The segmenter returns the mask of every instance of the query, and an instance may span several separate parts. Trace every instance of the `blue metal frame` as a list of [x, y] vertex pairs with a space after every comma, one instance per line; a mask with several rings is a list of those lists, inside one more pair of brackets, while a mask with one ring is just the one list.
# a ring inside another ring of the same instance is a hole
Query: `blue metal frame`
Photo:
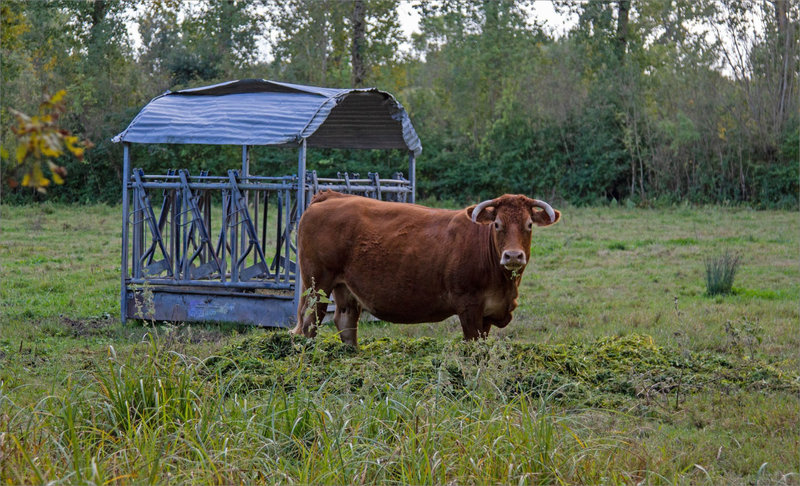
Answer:
[[[296, 234], [297, 223], [314, 193], [329, 189], [396, 201], [411, 201], [414, 196], [412, 182], [398, 173], [391, 179], [380, 179], [377, 173], [370, 173], [368, 178], [359, 178], [357, 174], [348, 174], [335, 178], [318, 178], [315, 171], [306, 171], [306, 147], [302, 143], [298, 153], [298, 172], [306, 176], [262, 177], [249, 175], [249, 152], [247, 146], [242, 149], [242, 173], [230, 169], [227, 177], [202, 175], [190, 176], [186, 170], [170, 171], [165, 175], [145, 175], [141, 169], [131, 169], [130, 151], [127, 143], [125, 149], [124, 173], [127, 181], [123, 188], [123, 237], [121, 271], [121, 303], [122, 319], [233, 321], [263, 326], [287, 327], [293, 324], [301, 297]], [[278, 203], [277, 228], [272, 264], [266, 259], [269, 206], [270, 193]], [[210, 193], [222, 192], [222, 212], [220, 222], [215, 226], [211, 220]], [[160, 194], [164, 197], [160, 211], [153, 208], [151, 198]], [[263, 229], [260, 237], [257, 230], [259, 222]]]

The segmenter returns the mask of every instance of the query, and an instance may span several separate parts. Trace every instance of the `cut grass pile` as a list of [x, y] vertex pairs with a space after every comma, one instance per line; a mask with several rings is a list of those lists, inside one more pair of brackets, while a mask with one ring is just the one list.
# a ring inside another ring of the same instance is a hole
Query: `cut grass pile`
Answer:
[[559, 400], [576, 407], [620, 408], [642, 399], [641, 410], [648, 410], [647, 403], [664, 407], [672, 396], [672, 407], [678, 409], [682, 398], [699, 390], [800, 392], [800, 378], [797, 373], [788, 374], [759, 359], [712, 352], [697, 352], [656, 345], [651, 337], [637, 334], [564, 344], [541, 344], [492, 339], [466, 343], [460, 340], [369, 338], [362, 341], [360, 351], [342, 343], [334, 332], [326, 332], [314, 339], [295, 337], [282, 331], [242, 340], [206, 362], [210, 369], [230, 378], [229, 393], [244, 393], [272, 389], [277, 386], [290, 391], [300, 386], [329, 393], [373, 393], [392, 387], [402, 387], [421, 392], [437, 387], [455, 395], [468, 391], [510, 398], [520, 394]]

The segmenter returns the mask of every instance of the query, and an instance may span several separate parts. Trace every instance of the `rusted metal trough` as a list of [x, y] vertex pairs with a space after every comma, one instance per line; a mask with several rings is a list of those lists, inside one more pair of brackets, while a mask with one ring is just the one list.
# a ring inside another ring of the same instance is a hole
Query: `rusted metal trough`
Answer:
[[[174, 321], [224, 321], [285, 328], [293, 324], [300, 295], [295, 231], [300, 217], [315, 193], [328, 189], [380, 199], [414, 203], [415, 193], [415, 159], [422, 147], [403, 107], [390, 94], [373, 89], [339, 90], [257, 80], [242, 80], [196, 89], [165, 93], [151, 101], [114, 141], [123, 143], [123, 210], [121, 274], [121, 314], [123, 322], [129, 318]], [[133, 165], [130, 146], [134, 143], [203, 143], [241, 146], [241, 167], [228, 170], [226, 174], [191, 173], [184, 169], [171, 169], [162, 174], [148, 174]], [[399, 172], [384, 180], [375, 172], [363, 178], [358, 174], [340, 173], [334, 178], [320, 178], [306, 167], [307, 150], [314, 147], [384, 149], [400, 149], [408, 152], [409, 167], [408, 178]], [[263, 176], [250, 174], [250, 150], [258, 144], [294, 148], [298, 153], [297, 175]]]

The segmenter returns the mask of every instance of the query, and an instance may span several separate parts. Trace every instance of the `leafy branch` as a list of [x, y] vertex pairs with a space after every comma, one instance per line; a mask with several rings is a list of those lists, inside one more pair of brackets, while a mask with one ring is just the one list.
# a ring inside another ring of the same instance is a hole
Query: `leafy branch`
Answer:
[[[65, 111], [65, 90], [60, 90], [40, 104], [38, 115], [31, 116], [14, 109], [10, 109], [16, 120], [16, 124], [10, 129], [18, 137], [15, 153], [15, 166], [7, 182], [13, 188], [19, 186], [36, 188], [40, 192], [46, 192], [46, 187], [52, 183], [44, 174], [42, 166], [45, 159], [51, 174], [52, 182], [59, 185], [63, 184], [67, 173], [65, 167], [57, 165], [51, 160], [59, 157], [68, 152], [82, 161], [86, 150], [94, 146], [89, 140], [83, 140], [57, 125], [58, 120]], [[6, 148], [0, 148], [0, 154], [5, 160], [10, 156]]]

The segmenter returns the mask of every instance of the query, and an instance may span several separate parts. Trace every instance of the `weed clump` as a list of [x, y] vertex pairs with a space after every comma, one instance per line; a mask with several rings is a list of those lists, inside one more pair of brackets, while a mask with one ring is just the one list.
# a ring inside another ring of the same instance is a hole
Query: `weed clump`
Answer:
[[730, 294], [732, 291], [734, 279], [740, 263], [740, 256], [726, 250], [722, 255], [705, 259], [706, 288], [708, 296], [723, 295]]

